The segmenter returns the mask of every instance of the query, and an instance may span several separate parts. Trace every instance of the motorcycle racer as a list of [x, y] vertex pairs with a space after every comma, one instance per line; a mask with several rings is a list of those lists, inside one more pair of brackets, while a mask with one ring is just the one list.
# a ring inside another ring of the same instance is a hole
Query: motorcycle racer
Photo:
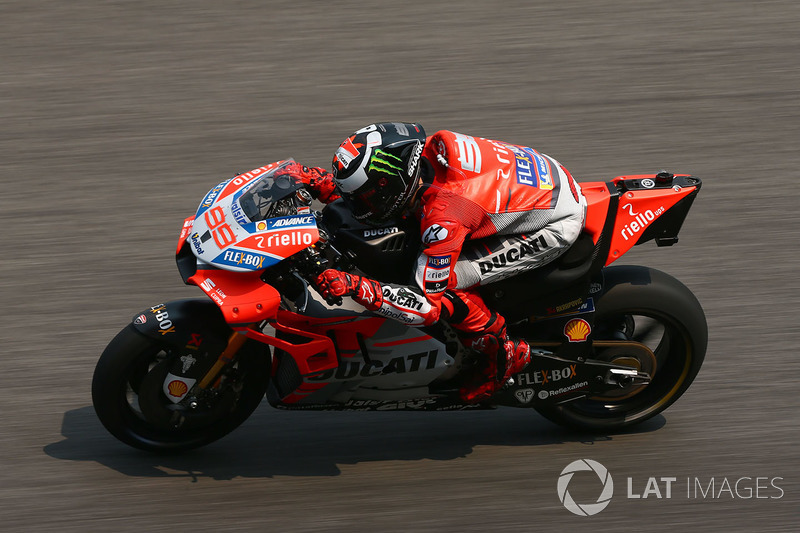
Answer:
[[523, 340], [509, 339], [504, 318], [486, 306], [477, 288], [545, 265], [564, 253], [577, 239], [585, 222], [586, 202], [576, 181], [558, 161], [531, 148], [442, 130], [429, 137], [419, 123], [374, 123], [355, 132], [340, 145], [333, 158], [333, 173], [298, 165], [289, 170], [309, 184], [322, 202], [330, 202], [341, 195], [356, 219], [376, 226], [410, 215], [419, 218], [423, 247], [416, 266], [416, 287], [389, 284], [333, 269], [326, 270], [315, 280], [323, 296], [348, 296], [371, 311], [411, 325], [430, 325], [444, 318], [466, 344], [484, 356], [477, 375], [459, 391], [464, 402], [484, 402], [530, 362], [530, 346]]

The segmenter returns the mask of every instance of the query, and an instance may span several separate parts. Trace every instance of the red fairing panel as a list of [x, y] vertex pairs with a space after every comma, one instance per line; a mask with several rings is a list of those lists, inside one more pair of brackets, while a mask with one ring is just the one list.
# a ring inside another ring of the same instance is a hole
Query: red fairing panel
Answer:
[[[628, 251], [636, 244], [647, 227], [681, 200], [695, 191], [697, 187], [675, 187], [667, 189], [645, 189], [625, 192], [619, 199], [619, 207], [612, 235], [609, 255], [605, 264], [609, 265]], [[653, 176], [626, 176], [615, 178], [615, 182], [625, 179], [634, 179], [647, 178]]]
[[211, 270], [199, 270], [196, 274], [189, 278], [190, 282], [200, 287], [220, 308], [227, 323], [231, 325], [237, 325], [250, 324], [272, 319], [276, 316], [281, 300], [280, 295], [276, 289], [260, 280], [260, 272], [245, 273], [216, 269]]

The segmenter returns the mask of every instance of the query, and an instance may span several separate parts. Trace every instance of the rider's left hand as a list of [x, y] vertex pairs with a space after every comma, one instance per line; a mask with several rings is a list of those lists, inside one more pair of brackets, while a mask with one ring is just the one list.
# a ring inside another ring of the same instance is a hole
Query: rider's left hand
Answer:
[[353, 276], [348, 273], [332, 269], [327, 269], [315, 279], [316, 283], [322, 296], [326, 298], [348, 296], [353, 296], [357, 294], [361, 279], [361, 276]]

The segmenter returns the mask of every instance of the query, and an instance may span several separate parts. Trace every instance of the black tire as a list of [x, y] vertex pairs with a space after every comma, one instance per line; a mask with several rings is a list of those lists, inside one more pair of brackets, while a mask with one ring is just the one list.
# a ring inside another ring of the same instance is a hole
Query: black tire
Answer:
[[[176, 357], [180, 357], [181, 353], [158, 340], [144, 336], [129, 324], [110, 342], [97, 363], [92, 383], [92, 397], [95, 410], [100, 420], [109, 432], [122, 442], [139, 449], [155, 452], [178, 452], [206, 445], [228, 434], [245, 421], [258, 406], [264, 396], [269, 380], [270, 363], [268, 346], [248, 340], [238, 352], [235, 362], [224, 370], [227, 377], [218, 394], [206, 399], [200, 407], [194, 409], [171, 403], [160, 390], [169, 362]], [[174, 414], [184, 422], [178, 428], [157, 414], [162, 412]], [[209, 354], [215, 358], [220, 354]]]
[[610, 432], [638, 424], [658, 414], [675, 402], [687, 389], [701, 368], [707, 345], [707, 323], [701, 306], [692, 292], [679, 281], [665, 273], [651, 268], [632, 266], [621, 266], [604, 269], [604, 292], [595, 301], [596, 309], [594, 335], [595, 340], [627, 339], [647, 344], [655, 355], [657, 365], [651, 382], [630, 396], [584, 398], [561, 405], [538, 407], [539, 413], [557, 424], [580, 430]]

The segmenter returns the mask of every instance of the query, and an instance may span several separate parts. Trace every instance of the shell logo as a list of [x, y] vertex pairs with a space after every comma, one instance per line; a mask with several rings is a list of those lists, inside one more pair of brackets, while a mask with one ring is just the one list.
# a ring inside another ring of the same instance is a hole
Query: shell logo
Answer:
[[568, 338], [569, 342], [582, 342], [586, 340], [591, 332], [591, 328], [588, 322], [583, 319], [573, 319], [566, 323], [564, 330], [564, 335]]
[[175, 397], [181, 397], [188, 392], [188, 386], [182, 381], [174, 380], [169, 383], [167, 387], [169, 394]]

